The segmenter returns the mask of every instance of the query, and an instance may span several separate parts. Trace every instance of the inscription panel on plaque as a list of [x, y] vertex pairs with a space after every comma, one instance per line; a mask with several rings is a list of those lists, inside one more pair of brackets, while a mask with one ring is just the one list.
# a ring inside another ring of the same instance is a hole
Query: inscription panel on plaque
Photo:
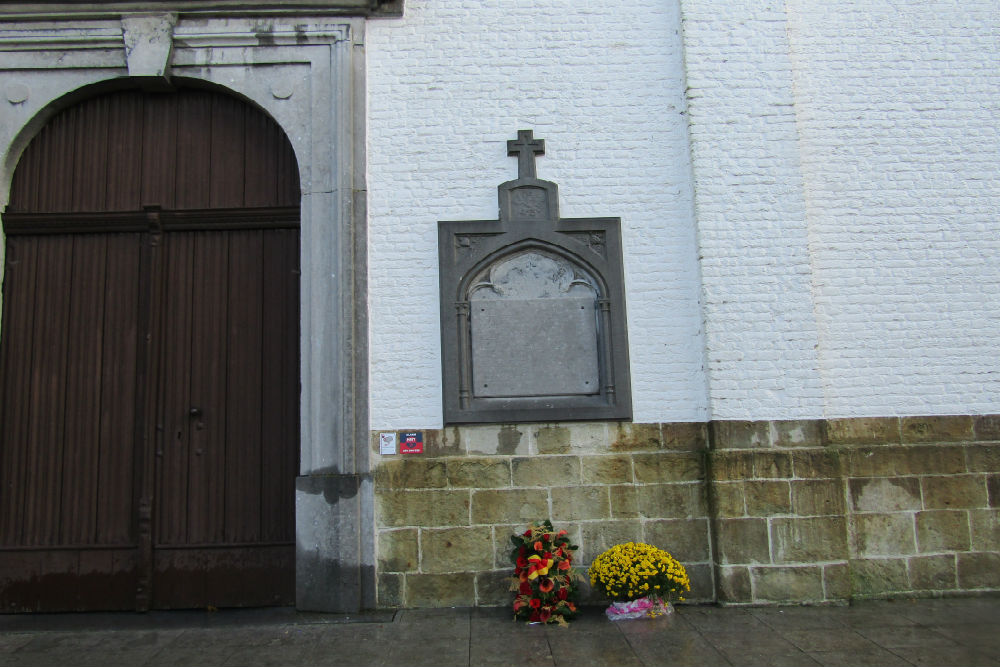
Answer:
[[599, 390], [599, 367], [597, 340], [596, 300], [593, 296], [523, 299], [482, 299], [474, 301], [470, 310], [472, 353], [473, 396], [480, 397], [552, 396], [597, 394]]

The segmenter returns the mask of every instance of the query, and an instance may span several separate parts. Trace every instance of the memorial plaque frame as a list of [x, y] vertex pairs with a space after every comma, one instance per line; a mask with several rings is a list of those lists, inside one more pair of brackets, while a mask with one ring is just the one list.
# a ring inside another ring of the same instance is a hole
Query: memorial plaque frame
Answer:
[[[631, 398], [622, 256], [620, 236], [621, 218], [559, 218], [557, 184], [535, 178], [534, 157], [544, 153], [544, 141], [533, 138], [531, 130], [520, 130], [517, 139], [508, 141], [508, 154], [519, 158], [519, 179], [498, 185], [499, 220], [446, 221], [438, 222], [444, 423], [469, 423], [631, 419]], [[536, 341], [524, 340], [522, 358], [496, 359], [485, 356], [518, 348], [519, 339], [496, 342], [507, 329], [516, 334], [537, 331]], [[482, 326], [493, 326], [504, 313], [524, 318], [484, 339]], [[510, 375], [501, 379], [502, 389], [475, 386], [474, 379], [496, 378], [506, 363], [510, 365]], [[579, 366], [540, 380], [532, 376], [571, 364], [579, 357]], [[517, 286], [494, 284], [492, 279], [506, 271]], [[592, 310], [585, 304], [589, 294], [593, 295]], [[584, 308], [584, 314], [569, 314], [574, 308]]]

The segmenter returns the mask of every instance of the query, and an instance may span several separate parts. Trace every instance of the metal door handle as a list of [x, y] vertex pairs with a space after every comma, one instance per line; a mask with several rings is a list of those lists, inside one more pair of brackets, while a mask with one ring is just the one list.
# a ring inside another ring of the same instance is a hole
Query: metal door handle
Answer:
[[189, 415], [192, 417], [199, 417], [202, 415], [202, 411], [200, 408], [196, 407], [191, 407], [189, 411]]

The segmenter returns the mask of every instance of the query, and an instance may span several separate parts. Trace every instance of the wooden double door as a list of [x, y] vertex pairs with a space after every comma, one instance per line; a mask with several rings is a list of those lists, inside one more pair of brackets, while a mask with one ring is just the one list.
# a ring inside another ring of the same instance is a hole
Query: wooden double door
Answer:
[[287, 140], [269, 118], [243, 103], [217, 93], [191, 90], [167, 94], [118, 93], [90, 100], [54, 118], [28, 148], [17, 169], [4, 225], [7, 236], [0, 338], [0, 607], [4, 612], [281, 605], [294, 603], [294, 490], [299, 444], [299, 250], [297, 173]]

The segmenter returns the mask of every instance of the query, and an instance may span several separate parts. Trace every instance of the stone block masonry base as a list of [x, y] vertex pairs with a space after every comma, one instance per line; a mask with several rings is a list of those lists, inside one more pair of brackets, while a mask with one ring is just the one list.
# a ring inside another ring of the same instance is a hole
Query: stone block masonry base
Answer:
[[[584, 569], [603, 550], [622, 541], [643, 541], [668, 550], [684, 563], [692, 579], [691, 601], [730, 603], [833, 603], [865, 598], [961, 595], [1000, 590], [1000, 416], [934, 416], [785, 421], [640, 424], [611, 422], [461, 426], [425, 431], [423, 454], [380, 456], [377, 431], [371, 434], [377, 540], [377, 601], [380, 608], [508, 605], [509, 536], [535, 520], [549, 518], [581, 545], [575, 564]], [[597, 602], [585, 584], [585, 599]]]

